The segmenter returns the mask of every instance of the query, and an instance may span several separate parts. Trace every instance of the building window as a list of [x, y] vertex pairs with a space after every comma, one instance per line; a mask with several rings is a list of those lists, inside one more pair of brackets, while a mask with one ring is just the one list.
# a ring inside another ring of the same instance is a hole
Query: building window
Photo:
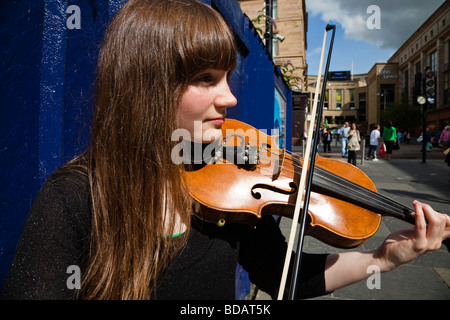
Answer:
[[326, 90], [325, 93], [324, 102], [324, 106], [322, 107], [326, 110], [329, 109], [329, 90]]
[[407, 69], [404, 74], [404, 84], [403, 93], [403, 97], [405, 100], [408, 99], [409, 93], [409, 72]]
[[277, 19], [278, 17], [278, 0], [273, 0], [272, 3], [272, 17], [273, 19]]
[[364, 91], [363, 93], [359, 93], [359, 103], [358, 116], [358, 120], [361, 122], [363, 122], [367, 120], [366, 117], [366, 94]]
[[447, 54], [448, 60], [447, 58], [448, 63], [444, 66], [444, 70], [443, 74], [444, 84], [443, 88], [444, 94], [444, 102], [443, 100], [444, 105], [446, 105], [450, 104], [450, 41], [448, 41], [447, 44]]
[[342, 116], [336, 116], [335, 119], [335, 123], [338, 124], [343, 125], [344, 123], [344, 117]]
[[434, 50], [430, 55], [430, 67], [432, 71], [436, 72], [437, 70], [436, 71], [437, 63], [437, 50]]
[[443, 75], [444, 81], [444, 105], [450, 104], [450, 70], [446, 70]]
[[350, 89], [349, 92], [349, 100], [350, 98], [349, 104], [350, 110], [354, 110], [355, 108], [355, 101], [354, 97], [355, 91], [354, 89]]
[[342, 89], [337, 89], [336, 92], [336, 110], [341, 110], [342, 108]]
[[395, 85], [393, 84], [382, 84], [380, 87], [380, 110], [386, 110], [388, 106], [394, 103], [395, 101]]

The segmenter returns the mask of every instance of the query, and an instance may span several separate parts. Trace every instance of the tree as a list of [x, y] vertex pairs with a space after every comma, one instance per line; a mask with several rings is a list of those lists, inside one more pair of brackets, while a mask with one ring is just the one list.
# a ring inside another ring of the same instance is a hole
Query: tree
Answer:
[[400, 128], [401, 130], [405, 130], [414, 128], [422, 123], [422, 114], [421, 110], [419, 106], [415, 106], [410, 104], [405, 101], [401, 101], [388, 106], [386, 109], [380, 112], [380, 116], [381, 126], [385, 125], [388, 121], [392, 121], [393, 125], [397, 128]]

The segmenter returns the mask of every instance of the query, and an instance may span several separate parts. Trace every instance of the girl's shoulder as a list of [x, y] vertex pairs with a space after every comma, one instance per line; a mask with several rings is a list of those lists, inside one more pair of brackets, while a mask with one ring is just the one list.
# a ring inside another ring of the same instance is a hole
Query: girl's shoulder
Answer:
[[91, 204], [90, 187], [87, 168], [82, 162], [74, 162], [63, 166], [52, 173], [39, 191], [34, 201], [30, 213], [41, 215], [45, 215], [50, 221], [56, 218], [59, 222], [66, 221], [70, 221], [79, 223], [84, 226], [90, 220]]
[[65, 194], [67, 195], [72, 194], [83, 194], [88, 193], [89, 185], [88, 170], [87, 163], [83, 160], [77, 160], [64, 165], [59, 168], [49, 176], [43, 187], [58, 193], [62, 195]]

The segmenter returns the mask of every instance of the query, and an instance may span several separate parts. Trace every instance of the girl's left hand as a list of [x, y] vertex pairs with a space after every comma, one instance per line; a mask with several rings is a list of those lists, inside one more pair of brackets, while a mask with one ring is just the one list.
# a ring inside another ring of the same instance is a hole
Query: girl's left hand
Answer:
[[436, 250], [440, 248], [443, 241], [450, 237], [450, 216], [436, 212], [429, 205], [414, 201], [415, 212], [412, 214], [415, 218], [415, 226], [395, 232], [388, 236], [382, 245], [378, 249], [376, 254], [381, 263], [382, 271], [388, 271], [412, 260], [427, 252]]

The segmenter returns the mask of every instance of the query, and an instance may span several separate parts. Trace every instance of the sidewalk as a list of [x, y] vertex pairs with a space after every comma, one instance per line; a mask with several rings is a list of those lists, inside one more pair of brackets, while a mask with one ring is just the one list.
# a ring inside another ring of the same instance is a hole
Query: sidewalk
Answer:
[[[444, 161], [443, 149], [434, 148], [426, 154], [426, 162], [422, 162], [421, 145], [417, 144], [400, 145], [400, 150], [395, 150], [390, 161], [382, 159], [378, 161], [361, 161], [362, 150], [358, 152], [357, 166], [369, 176], [377, 187], [379, 193], [405, 205], [409, 207], [414, 199], [430, 204], [436, 210], [450, 214], [450, 169]], [[382, 273], [377, 279], [374, 275], [367, 281], [362, 281], [322, 297], [314, 298], [318, 300], [347, 300], [351, 299], [366, 300], [390, 300], [394, 299], [415, 300], [450, 300], [450, 253], [444, 245], [439, 250], [424, 255], [419, 258], [388, 273]], [[381, 225], [376, 234], [367, 240], [365, 244], [356, 250], [365, 250], [377, 247], [382, 243], [386, 236], [395, 231], [410, 226], [406, 223], [390, 217], [383, 217]], [[346, 251], [326, 245], [311, 237], [306, 236], [303, 251], [313, 253], [330, 253]], [[333, 140], [331, 153], [323, 153], [323, 144], [319, 145], [319, 155], [326, 157], [347, 161], [341, 154], [341, 145]], [[282, 218], [281, 227], [287, 239], [288, 238], [292, 220]], [[256, 299], [268, 299], [269, 297], [260, 292]], [[379, 288], [372, 288], [379, 283]]]

